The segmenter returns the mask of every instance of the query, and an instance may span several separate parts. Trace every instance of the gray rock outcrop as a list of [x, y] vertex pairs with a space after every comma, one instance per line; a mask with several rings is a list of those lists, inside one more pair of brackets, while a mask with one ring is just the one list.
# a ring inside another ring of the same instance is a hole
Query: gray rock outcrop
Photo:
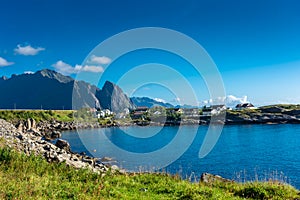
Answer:
[[55, 145], [61, 149], [66, 150], [64, 151], [70, 152], [71, 148], [70, 150], [70, 145], [66, 140], [58, 139], [55, 144]]
[[206, 183], [222, 182], [234, 182], [233, 180], [227, 179], [224, 178], [218, 175], [214, 175], [209, 173], [203, 173], [201, 176], [201, 177], [200, 181]]
[[[87, 168], [98, 174], [105, 174], [109, 169], [109, 167], [102, 163], [100, 159], [88, 157], [88, 156], [78, 154], [70, 152], [70, 146], [68, 142], [60, 139], [57, 140], [56, 145], [46, 141], [43, 138], [43, 134], [36, 130], [32, 130], [33, 124], [31, 120], [31, 126], [28, 126], [26, 128], [30, 127], [31, 129], [23, 132], [19, 130], [25, 129], [21, 122], [18, 126], [18, 130], [13, 124], [9, 123], [2, 119], [0, 119], [0, 138], [3, 138], [7, 146], [14, 149], [27, 155], [38, 155], [42, 156], [49, 162], [64, 162], [68, 165], [77, 168]], [[117, 170], [111, 169], [113, 171]]]

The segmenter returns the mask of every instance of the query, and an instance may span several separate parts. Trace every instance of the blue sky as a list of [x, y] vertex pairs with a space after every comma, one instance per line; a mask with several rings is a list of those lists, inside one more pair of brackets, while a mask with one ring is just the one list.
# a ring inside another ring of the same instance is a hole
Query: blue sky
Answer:
[[[4, 75], [9, 77], [13, 74], [20, 74], [26, 72], [33, 72], [45, 68], [54, 69], [75, 77], [79, 69], [102, 74], [101, 65], [109, 65], [109, 58], [104, 55], [98, 55], [95, 59], [96, 65], [86, 66], [82, 64], [87, 55], [101, 42], [114, 35], [130, 29], [142, 27], [161, 27], [175, 30], [187, 35], [203, 46], [216, 64], [222, 76], [227, 95], [232, 95], [238, 98], [245, 96], [256, 105], [279, 103], [300, 103], [300, 11], [300, 2], [296, 0], [274, 1], [249, 0], [244, 1], [234, 0], [189, 1], [164, 0], [142, 1], [134, 0], [124, 1], [102, 0], [96, 1], [88, 0], [84, 1], [58, 0], [47, 1], [33, 0], [24, 1], [10, 0], [1, 0], [0, 5], [0, 75]], [[190, 82], [194, 88], [198, 88], [197, 97], [200, 102], [209, 99], [209, 94], [200, 77], [194, 77], [193, 72], [187, 65], [169, 55], [163, 53], [157, 61], [170, 65], [175, 68], [181, 67], [181, 71]], [[117, 74], [137, 64], [152, 61], [149, 57], [149, 51], [141, 55], [128, 55], [127, 59], [111, 63], [112, 68], [105, 78], [117, 82]], [[177, 96], [167, 92], [163, 89], [159, 90], [157, 86], [147, 85], [136, 91], [136, 95], [160, 98], [170, 102]], [[127, 85], [121, 85], [127, 94], [133, 92], [126, 90]], [[151, 58], [155, 57], [156, 52], [150, 53]], [[187, 98], [181, 103], [189, 103]], [[101, 88], [103, 82], [98, 84]]]

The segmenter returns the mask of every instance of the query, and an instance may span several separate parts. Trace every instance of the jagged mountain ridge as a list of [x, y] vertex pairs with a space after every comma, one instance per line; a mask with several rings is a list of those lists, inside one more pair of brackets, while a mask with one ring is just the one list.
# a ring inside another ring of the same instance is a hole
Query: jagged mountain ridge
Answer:
[[114, 110], [115, 112], [123, 110], [126, 108], [133, 109], [135, 106], [117, 85], [108, 81], [104, 85], [102, 89], [83, 81], [76, 81], [72, 78], [68, 76], [65, 76], [55, 71], [47, 69], [43, 69], [33, 74], [28, 74], [14, 75], [10, 78], [2, 77], [0, 79], [0, 91], [1, 95], [0, 102], [0, 109], [11, 109], [15, 108], [20, 109], [65, 109], [76, 109], [84, 107], [95, 107], [95, 105], [104, 109]]
[[174, 107], [173, 105], [169, 103], [165, 103], [163, 102], [157, 101], [154, 99], [147, 97], [131, 97], [131, 101], [137, 106], [142, 106], [146, 107], [151, 108], [151, 107], [160, 106], [168, 108], [170, 108]]

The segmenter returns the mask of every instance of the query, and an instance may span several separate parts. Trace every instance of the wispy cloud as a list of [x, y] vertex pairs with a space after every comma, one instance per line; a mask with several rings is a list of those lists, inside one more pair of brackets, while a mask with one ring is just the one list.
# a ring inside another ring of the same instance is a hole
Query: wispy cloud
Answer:
[[111, 60], [109, 57], [103, 56], [98, 56], [92, 55], [90, 59], [90, 63], [100, 64], [103, 65], [108, 64], [112, 61]]
[[12, 65], [15, 63], [13, 62], [9, 62], [5, 59], [1, 57], [0, 58], [0, 67], [2, 67]]
[[15, 53], [22, 55], [29, 56], [37, 55], [40, 51], [44, 51], [45, 49], [46, 48], [39, 47], [35, 48], [30, 46], [30, 45], [25, 46], [21, 46], [19, 43], [17, 46], [18, 47], [14, 49]]
[[81, 71], [88, 72], [99, 73], [103, 72], [103, 67], [99, 66], [91, 65], [83, 65], [85, 66], [79, 65], [75, 65], [75, 67], [73, 67], [69, 64], [66, 63], [61, 60], [60, 60], [56, 62], [56, 63], [52, 65], [55, 69], [56, 71], [65, 75], [75, 74]]
[[216, 99], [212, 99], [206, 100], [200, 103], [200, 107], [201, 106], [207, 105], [205, 106], [212, 105], [224, 104], [228, 107], [235, 107], [237, 104], [244, 103], [248, 102], [247, 97], [248, 96], [238, 97], [237, 97], [233, 95], [229, 95], [225, 97], [220, 97]]

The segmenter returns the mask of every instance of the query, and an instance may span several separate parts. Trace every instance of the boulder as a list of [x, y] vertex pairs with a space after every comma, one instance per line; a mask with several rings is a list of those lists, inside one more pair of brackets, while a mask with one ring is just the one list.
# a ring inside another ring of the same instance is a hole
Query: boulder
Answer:
[[218, 175], [215, 175], [207, 173], [203, 173], [201, 176], [201, 182], [207, 183], [222, 182], [234, 182], [233, 180], [227, 179], [224, 178]]
[[113, 159], [109, 157], [104, 157], [100, 159], [102, 160], [100, 161], [105, 162], [112, 161]]
[[58, 148], [63, 149], [68, 152], [70, 152], [70, 144], [65, 140], [59, 139], [55, 142], [57, 143], [55, 144]]
[[26, 126], [27, 130], [30, 130], [32, 127], [31, 123], [31, 119], [29, 117], [26, 122]]
[[60, 138], [61, 136], [61, 132], [57, 131], [52, 131], [51, 135], [49, 136], [53, 139]]
[[31, 123], [31, 128], [34, 129], [36, 128], [36, 121], [32, 118], [30, 119]]
[[119, 170], [119, 167], [116, 165], [112, 165], [111, 168], [114, 172], [115, 171]]
[[24, 125], [22, 121], [19, 121], [16, 125], [17, 131], [19, 132], [23, 132], [24, 130]]
[[95, 165], [95, 163], [93, 159], [89, 157], [83, 157], [82, 160], [82, 162], [84, 162], [89, 164], [93, 166]]

